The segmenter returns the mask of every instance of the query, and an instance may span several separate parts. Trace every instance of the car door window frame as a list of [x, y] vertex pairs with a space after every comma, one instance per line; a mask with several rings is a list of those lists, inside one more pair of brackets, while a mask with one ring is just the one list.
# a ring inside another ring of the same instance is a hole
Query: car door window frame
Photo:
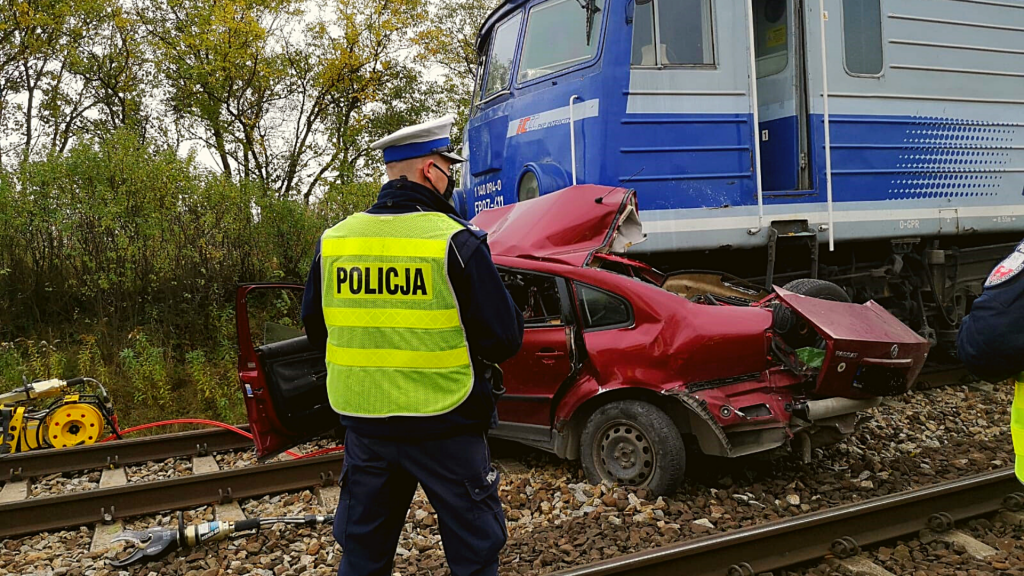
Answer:
[[[573, 283], [573, 289], [572, 291], [576, 301], [576, 312], [579, 317], [579, 323], [584, 333], [588, 333], [609, 330], [632, 328], [635, 324], [635, 315], [631, 304], [628, 299], [608, 290], [597, 287], [591, 284], [577, 281]], [[583, 307], [585, 306], [583, 297], [580, 293], [579, 287], [581, 287], [608, 295], [624, 304], [628, 317], [626, 321], [614, 324], [603, 326], [591, 327], [587, 326], [586, 316]]]
[[[557, 324], [538, 322], [532, 322], [528, 319], [524, 319], [524, 329], [564, 327], [573, 325], [573, 318], [567, 315], [567, 310], [572, 307], [570, 302], [568, 309], [564, 299], [568, 291], [563, 288], [564, 279], [556, 275], [517, 268], [513, 268], [498, 265], [496, 268], [500, 274], [521, 274], [538, 277], [548, 278], [554, 281], [559, 301], [559, 323]], [[551, 318], [550, 315], [545, 318]]]

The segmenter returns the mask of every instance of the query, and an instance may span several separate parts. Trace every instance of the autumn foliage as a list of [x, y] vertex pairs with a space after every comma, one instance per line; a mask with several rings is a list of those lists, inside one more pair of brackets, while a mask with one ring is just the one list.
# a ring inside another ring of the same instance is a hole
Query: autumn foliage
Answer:
[[318, 235], [333, 222], [373, 202], [383, 169], [368, 143], [404, 125], [447, 112], [465, 115], [474, 68], [472, 44], [488, 3], [472, 0], [441, 5], [421, 0], [335, 0], [314, 3], [285, 0], [0, 0], [0, 390], [20, 383], [21, 377], [89, 375], [106, 379], [128, 424], [158, 417], [193, 414], [239, 420], [241, 401], [235, 387], [234, 289], [239, 281], [304, 280]]

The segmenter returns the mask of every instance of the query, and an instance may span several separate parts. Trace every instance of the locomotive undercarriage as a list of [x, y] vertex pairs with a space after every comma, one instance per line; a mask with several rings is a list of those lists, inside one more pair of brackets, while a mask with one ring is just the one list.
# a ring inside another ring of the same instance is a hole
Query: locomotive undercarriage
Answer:
[[801, 234], [799, 230], [782, 228], [777, 241], [769, 244], [767, 259], [764, 250], [720, 250], [674, 255], [652, 255], [646, 259], [663, 270], [678, 270], [669, 274], [673, 282], [687, 284], [689, 297], [699, 297], [705, 292], [715, 298], [756, 300], [767, 293], [771, 285], [781, 286], [800, 278], [819, 278], [839, 285], [859, 304], [873, 299], [933, 344], [932, 362], [954, 362], [957, 330], [992, 269], [1015, 248], [1020, 239], [1009, 235], [944, 238], [903, 238], [886, 241], [853, 243], [837, 246], [833, 253], [825, 247], [814, 248], [817, 235]]

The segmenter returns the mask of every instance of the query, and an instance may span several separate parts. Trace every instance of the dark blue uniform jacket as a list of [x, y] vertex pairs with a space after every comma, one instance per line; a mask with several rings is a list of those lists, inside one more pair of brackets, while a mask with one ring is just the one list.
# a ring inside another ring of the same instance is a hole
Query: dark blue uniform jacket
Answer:
[[[422, 185], [401, 178], [384, 184], [376, 202], [367, 212], [371, 214], [399, 214], [417, 211], [443, 212], [468, 227], [452, 236], [448, 257], [448, 271], [473, 360], [475, 379], [472, 393], [458, 408], [446, 414], [428, 417], [361, 418], [342, 416], [341, 423], [363, 437], [400, 439], [404, 438], [435, 439], [476, 432], [484, 432], [498, 423], [490, 382], [483, 377], [485, 369], [480, 359], [496, 365], [510, 358], [520, 349], [523, 332], [523, 318], [508, 293], [492, 262], [485, 233], [461, 220], [453, 207], [437, 193]], [[320, 251], [318, 244], [304, 292], [302, 314], [308, 340], [318, 350], [326, 350], [327, 332], [322, 309]]]
[[[981, 296], [974, 301], [969, 315], [964, 318], [958, 336], [958, 351], [960, 358], [968, 369], [977, 376], [990, 381], [999, 382], [1024, 371], [1024, 271], [1017, 271], [1012, 277], [998, 284], [986, 286]], [[1015, 250], [1024, 256], [1024, 241]], [[1004, 264], [1010, 263], [1012, 272], [1014, 261], [1006, 260]]]

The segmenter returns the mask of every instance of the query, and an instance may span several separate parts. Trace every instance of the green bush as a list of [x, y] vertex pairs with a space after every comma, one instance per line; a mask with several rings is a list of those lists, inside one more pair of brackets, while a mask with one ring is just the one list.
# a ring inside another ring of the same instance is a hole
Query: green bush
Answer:
[[0, 172], [0, 390], [20, 385], [22, 378], [93, 376], [107, 384], [125, 424], [168, 415], [242, 419], [244, 414], [235, 374], [234, 293], [239, 282], [275, 280], [303, 283], [318, 235], [344, 215], [368, 206], [379, 187], [369, 183], [330, 186], [321, 201], [308, 205], [251, 182], [236, 182], [207, 171], [192, 158], [141, 143], [131, 132], [121, 131], [102, 141], [80, 141], [64, 155], [56, 155]]

